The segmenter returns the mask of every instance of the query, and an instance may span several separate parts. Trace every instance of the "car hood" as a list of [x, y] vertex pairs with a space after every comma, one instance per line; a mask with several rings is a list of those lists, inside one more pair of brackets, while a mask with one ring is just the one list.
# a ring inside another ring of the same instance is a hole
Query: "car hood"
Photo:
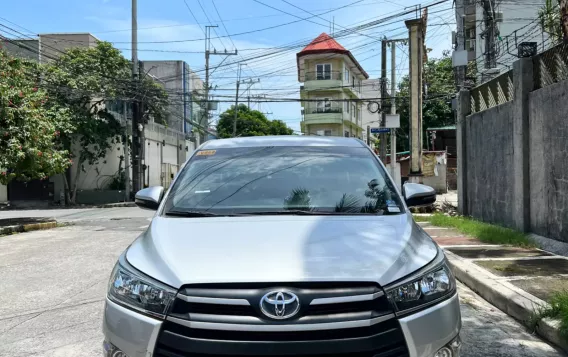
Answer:
[[142, 272], [177, 289], [185, 284], [205, 283], [268, 282], [343, 281], [376, 282], [383, 286], [399, 279], [419, 269], [434, 259], [437, 253], [436, 243], [412, 220], [410, 213], [391, 216], [268, 216], [191, 218], [155, 217], [145, 233], [140, 236], [129, 248], [126, 254], [128, 262]]

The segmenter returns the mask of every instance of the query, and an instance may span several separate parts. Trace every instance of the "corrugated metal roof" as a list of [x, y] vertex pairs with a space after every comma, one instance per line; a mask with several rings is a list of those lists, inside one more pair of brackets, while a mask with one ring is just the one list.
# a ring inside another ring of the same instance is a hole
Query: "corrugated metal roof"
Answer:
[[447, 126], [431, 128], [427, 128], [426, 131], [434, 131], [451, 130], [456, 130], [456, 125], [449, 125]]

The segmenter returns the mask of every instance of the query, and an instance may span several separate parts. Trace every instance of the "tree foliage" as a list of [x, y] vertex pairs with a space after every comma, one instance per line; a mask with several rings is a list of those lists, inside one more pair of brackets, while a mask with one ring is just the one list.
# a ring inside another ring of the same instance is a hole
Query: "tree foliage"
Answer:
[[[287, 126], [282, 120], [269, 120], [261, 111], [252, 110], [243, 104], [238, 106], [237, 119], [237, 128], [236, 135], [244, 137], [251, 136], [284, 135], [293, 135], [293, 130]], [[228, 138], [233, 137], [233, 127], [234, 123], [235, 107], [233, 106], [221, 114], [217, 127], [217, 133], [220, 138]]]
[[44, 81], [51, 98], [58, 106], [69, 109], [70, 117], [69, 129], [61, 133], [60, 139], [61, 145], [73, 154], [78, 166], [72, 188], [64, 177], [69, 194], [68, 201], [74, 202], [79, 177], [85, 164], [94, 165], [105, 158], [115, 142], [119, 141], [124, 132], [124, 128], [120, 121], [104, 106], [104, 102], [114, 100], [139, 101], [144, 102], [145, 116], [153, 116], [159, 120], [164, 119], [166, 114], [167, 96], [161, 87], [147, 77], [138, 82], [133, 81], [131, 73], [131, 63], [121, 55], [120, 51], [114, 48], [108, 42], [100, 42], [93, 48], [73, 48], [68, 50], [46, 68]]
[[[427, 139], [425, 130], [429, 127], [438, 127], [455, 124], [455, 118], [451, 106], [451, 101], [450, 97], [455, 91], [454, 74], [452, 64], [452, 60], [448, 52], [444, 52], [443, 57], [439, 59], [429, 59], [424, 68], [424, 83], [426, 89], [424, 95], [423, 108], [423, 145], [427, 145]], [[408, 76], [404, 76], [399, 86], [399, 95], [401, 98], [398, 102], [398, 111], [400, 115], [400, 122], [401, 126], [397, 131], [397, 151], [405, 151], [409, 150], [409, 145], [410, 103], [409, 99], [410, 93], [410, 81]]]
[[43, 88], [39, 87], [40, 66], [36, 63], [27, 60], [14, 58], [0, 49], [0, 183], [6, 184], [13, 180], [29, 181], [35, 179], [45, 179], [50, 176], [63, 172], [70, 164], [69, 152], [56, 143], [60, 135], [68, 130], [69, 110], [51, 104], [52, 100]]
[[554, 43], [556, 43], [562, 39], [563, 35], [561, 19], [561, 15], [559, 7], [559, 0], [546, 0], [544, 5], [538, 10], [538, 16], [541, 28], [545, 32], [550, 36]]

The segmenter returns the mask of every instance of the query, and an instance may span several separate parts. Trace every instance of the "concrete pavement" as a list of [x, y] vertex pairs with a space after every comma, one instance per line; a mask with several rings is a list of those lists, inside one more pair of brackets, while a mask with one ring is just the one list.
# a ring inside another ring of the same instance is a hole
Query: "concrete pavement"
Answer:
[[[59, 221], [74, 221], [74, 225], [51, 230], [25, 233], [0, 238], [0, 356], [12, 357], [31, 356], [67, 357], [100, 356], [102, 339], [101, 326], [103, 307], [108, 278], [117, 257], [148, 225], [152, 212], [131, 208], [76, 210], [55, 210]], [[463, 318], [463, 357], [508, 356], [535, 357], [540, 356], [551, 357], [564, 355], [524, 330], [520, 324], [486, 302], [460, 283], [459, 287]], [[4, 214], [15, 211], [0, 212], [0, 218], [4, 218]]]

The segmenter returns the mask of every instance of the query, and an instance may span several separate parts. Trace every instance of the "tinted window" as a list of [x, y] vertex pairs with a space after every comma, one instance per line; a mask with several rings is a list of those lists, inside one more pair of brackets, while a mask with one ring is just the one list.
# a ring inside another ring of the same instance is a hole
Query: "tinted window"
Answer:
[[169, 210], [182, 211], [195, 211], [226, 214], [279, 212], [297, 210], [314, 213], [391, 214], [402, 212], [403, 207], [397, 194], [382, 168], [367, 148], [327, 147], [257, 147], [253, 148], [206, 150], [197, 153], [183, 170], [171, 190], [166, 205], [166, 214]]

